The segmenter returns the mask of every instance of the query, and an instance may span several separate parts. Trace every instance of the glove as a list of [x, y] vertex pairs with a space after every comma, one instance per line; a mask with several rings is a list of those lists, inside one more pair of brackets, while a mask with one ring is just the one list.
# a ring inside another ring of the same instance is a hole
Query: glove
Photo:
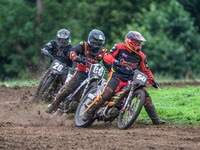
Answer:
[[115, 66], [120, 67], [123, 65], [117, 60], [116, 59], [113, 63]]
[[154, 81], [153, 83], [152, 81], [152, 85], [154, 88], [158, 88], [159, 86], [159, 84], [158, 83]]
[[49, 52], [47, 49], [43, 48], [42, 50], [41, 48], [41, 53], [45, 55], [45, 56], [49, 56], [50, 53]]
[[75, 62], [81, 63], [82, 61], [81, 57], [80, 56], [76, 56], [74, 59], [74, 63]]

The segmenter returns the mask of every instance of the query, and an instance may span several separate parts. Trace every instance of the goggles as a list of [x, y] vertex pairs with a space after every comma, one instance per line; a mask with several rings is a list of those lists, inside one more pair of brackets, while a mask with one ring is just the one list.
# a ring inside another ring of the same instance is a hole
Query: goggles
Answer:
[[139, 46], [143, 45], [143, 41], [140, 41], [132, 40], [132, 43], [137, 46]]
[[99, 46], [104, 44], [104, 41], [102, 40], [98, 40], [93, 38], [89, 40], [91, 41], [90, 42], [95, 45]]
[[69, 38], [66, 39], [62, 38], [58, 38], [56, 39], [60, 42], [68, 42], [69, 40]]

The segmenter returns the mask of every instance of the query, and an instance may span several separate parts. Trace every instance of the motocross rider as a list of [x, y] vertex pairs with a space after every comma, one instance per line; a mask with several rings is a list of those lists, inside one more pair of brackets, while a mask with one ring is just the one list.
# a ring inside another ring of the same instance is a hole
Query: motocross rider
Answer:
[[93, 29], [89, 34], [87, 42], [82, 41], [74, 47], [72, 52], [70, 52], [70, 57], [73, 61], [78, 63], [76, 72], [75, 72], [70, 80], [61, 88], [52, 104], [47, 107], [45, 111], [47, 112], [45, 113], [49, 113], [53, 112], [60, 103], [62, 101], [76, 89], [88, 76], [89, 71], [90, 69], [90, 65], [86, 63], [86, 64], [82, 61], [82, 57], [84, 57], [86, 61], [87, 61], [93, 64], [98, 63], [102, 60], [103, 60], [103, 57], [107, 50], [103, 46], [105, 42], [105, 37], [103, 32], [99, 30], [95, 29]]
[[[43, 46], [42, 50], [41, 48], [41, 53], [46, 56], [51, 58], [51, 60], [52, 62], [55, 58], [61, 61], [62, 62], [66, 63], [67, 66], [72, 67], [73, 62], [72, 61], [70, 58], [70, 51], [72, 51], [73, 45], [71, 43], [70, 36], [70, 32], [66, 29], [60, 29], [57, 33], [57, 39], [55, 40], [51, 40], [50, 42]], [[67, 76], [67, 74], [62, 74], [64, 75], [61, 75], [62, 82], [64, 83]]]
[[[43, 46], [42, 50], [41, 48], [41, 53], [46, 56], [51, 58], [51, 63], [55, 58], [61, 61], [62, 62], [66, 63], [67, 66], [72, 67], [73, 62], [70, 58], [70, 51], [72, 51], [73, 45], [71, 43], [70, 36], [70, 32], [66, 29], [60, 29], [57, 33], [57, 39], [55, 40], [51, 40], [50, 42]], [[33, 102], [39, 93], [40, 87], [42, 86], [43, 82], [40, 82], [40, 83], [35, 93], [30, 98], [31, 102], [32, 100]], [[66, 83], [65, 82], [66, 76], [67, 78], [67, 73], [65, 74], [60, 75], [61, 81], [62, 79], [62, 84]], [[46, 74], [47, 74], [51, 71], [50, 70], [49, 68], [45, 73], [45, 74], [41, 81], [42, 81]]]
[[[129, 31], [125, 37], [125, 44], [119, 43], [114, 45], [114, 47], [110, 50], [111, 51], [106, 53], [103, 58], [106, 63], [113, 64], [113, 66], [109, 74], [109, 76], [105, 87], [102, 93], [94, 99], [90, 106], [86, 108], [86, 110], [82, 113], [81, 117], [84, 122], [94, 115], [94, 113], [105, 101], [109, 101], [113, 95], [114, 97], [115, 93], [117, 93], [119, 89], [129, 84], [127, 82], [133, 78], [133, 74], [131, 70], [127, 67], [123, 67], [123, 64], [127, 64], [130, 65], [136, 69], [139, 67], [143, 73], [147, 75], [147, 77], [154, 80], [155, 81], [154, 77], [147, 64], [146, 56], [145, 55], [141, 50], [142, 45], [147, 41], [145, 39], [139, 32], [135, 31]], [[143, 89], [145, 93], [145, 98], [144, 106], [146, 111], [154, 124], [163, 124], [166, 122], [160, 119], [154, 106], [151, 98], [149, 94], [146, 90], [147, 89]], [[155, 88], [159, 87], [157, 82], [155, 82], [155, 83], [150, 80], [147, 81]]]

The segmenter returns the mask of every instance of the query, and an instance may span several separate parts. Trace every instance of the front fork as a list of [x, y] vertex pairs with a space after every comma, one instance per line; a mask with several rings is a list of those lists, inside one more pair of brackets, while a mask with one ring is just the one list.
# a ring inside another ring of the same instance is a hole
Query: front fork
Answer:
[[127, 98], [123, 101], [125, 101], [121, 111], [123, 113], [126, 111], [129, 106], [129, 101], [131, 100], [134, 90], [132, 86], [131, 88]]
[[83, 97], [84, 96], [87, 89], [89, 85], [90, 81], [88, 82], [87, 82], [83, 92], [80, 99], [81, 101]]
[[83, 98], [85, 94], [88, 89], [89, 86], [94, 80], [98, 83], [100, 81], [95, 78], [94, 79], [90, 78], [92, 79], [85, 81], [87, 82], [81, 97], [80, 100], [82, 100], [82, 98]]

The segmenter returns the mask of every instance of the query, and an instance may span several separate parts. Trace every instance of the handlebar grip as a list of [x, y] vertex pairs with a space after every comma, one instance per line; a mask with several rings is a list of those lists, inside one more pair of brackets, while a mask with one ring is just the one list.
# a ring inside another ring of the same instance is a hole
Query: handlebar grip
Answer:
[[85, 60], [85, 57], [81, 57], [81, 61], [84, 63], [89, 63], [87, 64], [92, 65], [92, 63], [88, 62], [90, 61]]

